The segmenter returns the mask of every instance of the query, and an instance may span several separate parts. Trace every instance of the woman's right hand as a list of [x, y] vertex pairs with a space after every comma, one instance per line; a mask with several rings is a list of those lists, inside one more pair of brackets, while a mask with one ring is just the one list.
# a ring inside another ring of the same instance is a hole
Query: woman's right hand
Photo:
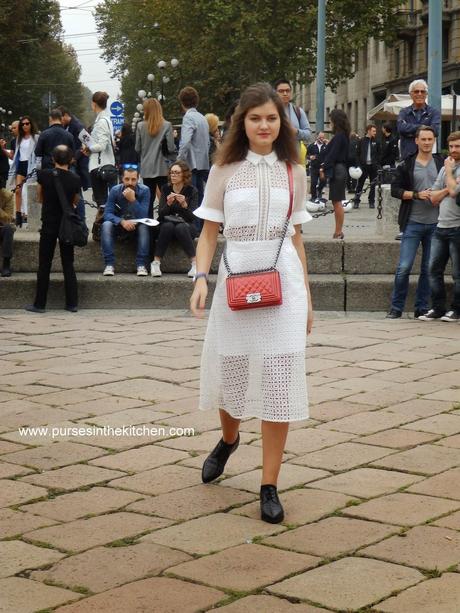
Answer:
[[167, 196], [166, 201], [168, 206], [172, 206], [175, 200], [175, 194], [173, 193], [171, 193]]
[[200, 318], [204, 317], [204, 312], [205, 306], [208, 290], [207, 282], [205, 278], [199, 278], [195, 283], [194, 289], [190, 299], [190, 308], [194, 316]]

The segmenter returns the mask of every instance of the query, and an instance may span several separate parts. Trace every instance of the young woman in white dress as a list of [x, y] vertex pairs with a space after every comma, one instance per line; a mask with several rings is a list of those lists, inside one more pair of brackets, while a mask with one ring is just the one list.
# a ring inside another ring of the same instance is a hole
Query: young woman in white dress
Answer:
[[220, 225], [224, 224], [228, 263], [233, 274], [272, 266], [282, 237], [290, 200], [287, 163], [291, 164], [293, 175], [293, 210], [277, 264], [282, 286], [282, 304], [278, 306], [232, 311], [227, 304], [225, 267], [221, 261], [208, 324], [201, 363], [200, 410], [219, 409], [223, 436], [203, 464], [202, 477], [204, 482], [213, 481], [223, 473], [226, 461], [239, 445], [239, 425], [242, 418], [257, 417], [261, 419], [263, 466], [260, 497], [262, 519], [272, 523], [281, 522], [285, 515], [277, 493], [277, 482], [290, 422], [309, 418], [305, 370], [306, 335], [312, 330], [313, 315], [301, 225], [312, 218], [306, 210], [307, 186], [304, 168], [297, 164], [298, 149], [294, 134], [279, 97], [269, 84], [260, 83], [247, 88], [241, 97], [230, 129], [225, 138], [209, 177], [203, 202], [194, 214], [205, 220], [197, 248], [195, 285], [190, 301], [191, 311], [202, 317], [208, 292], [207, 277], [216, 247]]

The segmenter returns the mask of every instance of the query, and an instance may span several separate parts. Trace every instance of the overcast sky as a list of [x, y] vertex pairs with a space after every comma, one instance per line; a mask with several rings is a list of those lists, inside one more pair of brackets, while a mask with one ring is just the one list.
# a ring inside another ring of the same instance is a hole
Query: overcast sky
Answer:
[[94, 8], [103, 0], [59, 0], [61, 11], [61, 19], [65, 34], [64, 41], [72, 44], [76, 51], [82, 71], [81, 82], [92, 91], [102, 90], [109, 93], [111, 102], [118, 97], [120, 87], [118, 80], [111, 78], [107, 65], [101, 57], [101, 51], [98, 45], [98, 37], [96, 31], [96, 26], [93, 14]]

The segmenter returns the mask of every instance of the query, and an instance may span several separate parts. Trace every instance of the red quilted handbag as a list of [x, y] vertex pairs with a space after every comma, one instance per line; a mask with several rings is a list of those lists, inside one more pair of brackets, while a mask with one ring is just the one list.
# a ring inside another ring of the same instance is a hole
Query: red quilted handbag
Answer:
[[267, 269], [242, 273], [233, 274], [229, 267], [225, 250], [223, 258], [228, 274], [226, 281], [227, 299], [230, 309], [235, 310], [247, 309], [274, 306], [282, 304], [282, 295], [280, 274], [276, 268], [281, 249], [287, 230], [290, 217], [292, 212], [293, 200], [293, 185], [292, 168], [288, 162], [287, 167], [289, 186], [289, 208], [283, 231], [282, 236], [273, 266]]

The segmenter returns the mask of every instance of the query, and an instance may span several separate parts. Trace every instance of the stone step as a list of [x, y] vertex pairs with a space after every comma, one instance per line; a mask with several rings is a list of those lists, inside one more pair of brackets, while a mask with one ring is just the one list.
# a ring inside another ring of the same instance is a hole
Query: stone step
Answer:
[[[309, 273], [314, 274], [337, 274], [341, 273], [354, 274], [394, 274], [398, 262], [400, 242], [393, 240], [374, 239], [367, 241], [353, 239], [342, 241], [335, 241], [324, 238], [310, 238], [305, 233], [304, 242], [308, 261]], [[16, 272], [36, 272], [38, 265], [38, 234], [26, 231], [18, 231], [15, 235], [13, 267]], [[90, 240], [86, 248], [75, 248], [75, 267], [77, 272], [102, 272], [103, 266], [100, 245]], [[166, 273], [186, 273], [190, 266], [189, 260], [177, 244], [172, 244], [162, 262], [162, 270]], [[135, 246], [130, 242], [116, 243], [116, 270], [122, 273], [135, 271]], [[216, 272], [225, 241], [220, 238], [212, 265], [212, 272]], [[61, 271], [58, 247], [57, 248], [52, 270]], [[415, 262], [413, 270], [418, 272], [420, 265], [420, 253]]]
[[[138, 308], [153, 309], [187, 309], [192, 289], [192, 280], [184, 275], [174, 274], [165, 274], [160, 278], [138, 277], [134, 274], [117, 274], [113, 277], [103, 277], [101, 273], [78, 273], [79, 300], [81, 308], [102, 309], [119, 308], [134, 309]], [[393, 275], [310, 275], [313, 304], [316, 310], [337, 311], [383, 311], [388, 310], [393, 282]], [[36, 275], [32, 273], [15, 273], [12, 277], [0, 279], [0, 309], [8, 309], [21, 308], [33, 301], [35, 291]], [[48, 303], [48, 308], [62, 308], [64, 301], [64, 286], [62, 273], [52, 273], [51, 278]], [[410, 281], [410, 290], [406, 307], [408, 311], [413, 310], [414, 295], [417, 278], [413, 276]], [[210, 275], [210, 298], [214, 290], [216, 276]], [[451, 283], [447, 283], [449, 294], [451, 293]]]

